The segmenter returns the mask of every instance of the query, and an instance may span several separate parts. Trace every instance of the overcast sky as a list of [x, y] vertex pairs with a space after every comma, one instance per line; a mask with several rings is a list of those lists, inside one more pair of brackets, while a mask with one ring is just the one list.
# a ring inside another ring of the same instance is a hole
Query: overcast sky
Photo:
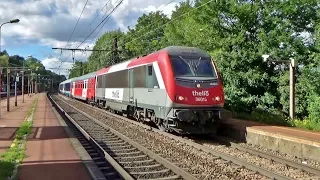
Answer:
[[[87, 0], [0, 0], [0, 24], [18, 18], [21, 22], [14, 24], [5, 24], [1, 29], [1, 51], [6, 50], [11, 55], [16, 55], [25, 56], [31, 55], [42, 61], [46, 68], [59, 74], [57, 70], [49, 68], [57, 68], [60, 64], [58, 59], [60, 55], [61, 51], [52, 50], [51, 47], [65, 47], [79, 17]], [[101, 36], [106, 31], [121, 28], [121, 30], [126, 31], [128, 26], [133, 27], [136, 23], [138, 17], [145, 13], [157, 10], [162, 10], [166, 15], [170, 16], [175, 7], [181, 0], [174, 0], [171, 4], [167, 4], [173, 0], [124, 0], [120, 6], [115, 11], [98, 35], [99, 28], [78, 48], [92, 48], [97, 38]], [[112, 9], [117, 5], [120, 0], [89, 0], [78, 24], [67, 47], [75, 47], [87, 37], [90, 33]], [[68, 57], [67, 62], [62, 64], [62, 68], [60, 73], [66, 75], [67, 73], [66, 69], [70, 69], [72, 65], [71, 51], [65, 51], [61, 54], [64, 58]], [[91, 53], [86, 53], [76, 52], [75, 56], [75, 60], [86, 59]], [[107, 2], [109, 2], [96, 19], [92, 22], [98, 13]], [[92, 21], [91, 27], [89, 25]]]

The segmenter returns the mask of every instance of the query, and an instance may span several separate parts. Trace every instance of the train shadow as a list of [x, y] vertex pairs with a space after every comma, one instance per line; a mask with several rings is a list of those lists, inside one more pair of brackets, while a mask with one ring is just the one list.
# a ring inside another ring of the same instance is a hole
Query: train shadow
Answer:
[[85, 164], [92, 162], [93, 161], [85, 161], [69, 159], [70, 160], [51, 160], [29, 161], [24, 161], [20, 167], [19, 166], [19, 171], [17, 179], [22, 180], [32, 179], [33, 180], [44, 180], [42, 179], [51, 180], [65, 179], [72, 180], [87, 180], [91, 179], [84, 165]]

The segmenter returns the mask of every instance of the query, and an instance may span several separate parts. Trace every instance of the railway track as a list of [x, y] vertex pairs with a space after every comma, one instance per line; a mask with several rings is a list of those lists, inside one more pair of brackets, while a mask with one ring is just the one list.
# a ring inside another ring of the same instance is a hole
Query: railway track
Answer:
[[[220, 150], [209, 145], [203, 145], [199, 142], [192, 142], [195, 140], [182, 138], [171, 134], [160, 131], [159, 130], [128, 119], [122, 116], [110, 113], [95, 107], [82, 103], [81, 104], [87, 108], [91, 108], [93, 112], [97, 113], [100, 112], [104, 114], [106, 118], [111, 115], [112, 116], [125, 121], [139, 126], [165, 136], [176, 141], [185, 143], [187, 145], [200, 150], [208, 153], [219, 159], [219, 158], [223, 159], [222, 163], [232, 163], [239, 166], [235, 168], [237, 169], [244, 167], [252, 171], [247, 173], [248, 174], [257, 172], [267, 177], [274, 179], [319, 179], [319, 169], [307, 165], [274, 155], [270, 153], [267, 153], [243, 146], [238, 145], [235, 143], [231, 143], [231, 148], [235, 149], [239, 151], [239, 154], [235, 153], [227, 147], [221, 148]], [[267, 158], [272, 165], [272, 168], [268, 167], [268, 164], [261, 164], [260, 162], [264, 162]], [[72, 103], [78, 102], [80, 101], [72, 100], [68, 98], [66, 100]], [[227, 155], [232, 152], [233, 156]], [[240, 155], [243, 157], [236, 157]], [[80, 107], [80, 104], [76, 105]], [[88, 109], [88, 113], [90, 112]]]
[[[66, 102], [60, 97], [54, 96], [50, 96], [53, 102], [68, 116], [82, 133], [86, 134], [86, 137], [91, 139], [97, 148], [105, 154], [105, 158], [95, 157], [92, 159], [100, 161], [95, 163], [103, 170], [113, 169], [116, 171], [104, 172], [107, 179], [114, 179], [118, 178], [129, 179], [161, 179], [165, 180], [178, 179], [196, 179], [193, 175], [189, 174], [179, 167], [144, 147], [140, 144], [109, 127], [105, 124], [83, 113], [79, 110]], [[97, 154], [95, 149], [89, 147], [88, 151]], [[106, 165], [103, 167], [100, 165]]]

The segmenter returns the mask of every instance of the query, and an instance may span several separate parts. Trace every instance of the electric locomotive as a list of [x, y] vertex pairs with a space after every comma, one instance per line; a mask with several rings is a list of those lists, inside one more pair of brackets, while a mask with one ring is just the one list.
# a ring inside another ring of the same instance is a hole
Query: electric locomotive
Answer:
[[[158, 126], [160, 129], [171, 132], [196, 134], [201, 133], [213, 133], [217, 130], [220, 120], [220, 113], [224, 105], [224, 94], [222, 82], [218, 72], [217, 67], [209, 54], [200, 49], [195, 47], [171, 46], [141, 57], [119, 63], [97, 71], [95, 74], [91, 73], [87, 78], [92, 78], [91, 76], [95, 75], [95, 90], [94, 97], [91, 97], [90, 102], [97, 106], [119, 114], [123, 114], [140, 122], [151, 122]], [[82, 77], [80, 81], [85, 81]], [[79, 78], [75, 78], [75, 81]]]

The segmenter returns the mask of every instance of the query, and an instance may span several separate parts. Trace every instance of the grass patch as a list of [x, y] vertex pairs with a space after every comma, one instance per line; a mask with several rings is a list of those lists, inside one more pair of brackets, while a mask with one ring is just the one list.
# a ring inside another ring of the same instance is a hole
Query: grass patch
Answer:
[[11, 176], [15, 168], [15, 164], [16, 162], [21, 163], [22, 161], [25, 157], [25, 148], [26, 140], [23, 140], [23, 137], [27, 137], [31, 132], [32, 128], [32, 119], [29, 121], [26, 120], [29, 118], [33, 118], [33, 116], [31, 117], [37, 105], [38, 100], [38, 96], [33, 102], [32, 106], [29, 110], [26, 119], [19, 128], [17, 132], [16, 131], [16, 136], [13, 145], [4, 153], [0, 156], [0, 180], [3, 180]]

